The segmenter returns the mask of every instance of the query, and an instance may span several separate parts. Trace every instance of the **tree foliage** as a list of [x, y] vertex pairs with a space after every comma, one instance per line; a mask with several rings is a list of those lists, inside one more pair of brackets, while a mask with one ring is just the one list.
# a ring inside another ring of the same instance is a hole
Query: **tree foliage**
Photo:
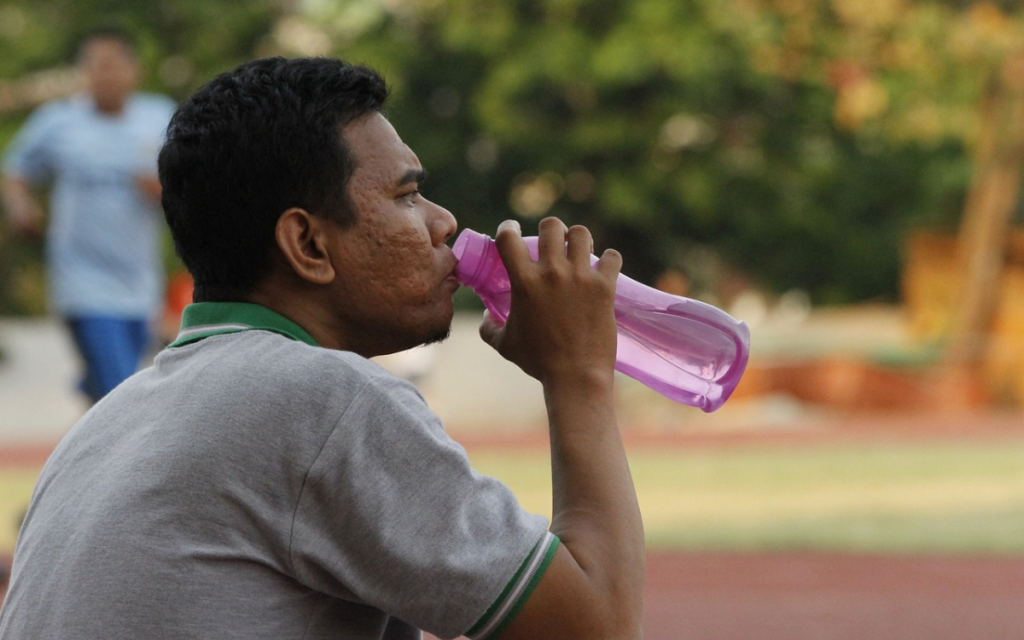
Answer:
[[424, 192], [453, 211], [462, 226], [488, 232], [506, 217], [518, 217], [529, 230], [537, 217], [550, 214], [593, 227], [598, 247], [614, 246], [624, 252], [626, 273], [651, 283], [668, 268], [686, 274], [694, 294], [725, 303], [736, 286], [807, 290], [818, 303], [894, 298], [898, 293], [901, 242], [914, 225], [955, 225], [970, 178], [970, 152], [982, 90], [1022, 33], [1013, 3], [888, 0], [340, 0], [269, 1], [181, 0], [140, 3], [122, 0], [13, 0], [0, 11], [22, 16], [20, 28], [0, 27], [0, 78], [14, 79], [57, 63], [78, 26], [112, 14], [141, 32], [152, 87], [180, 97], [212, 74], [253, 56], [327, 54], [379, 67], [394, 87], [390, 118], [433, 175]]
[[[442, 168], [447, 181], [430, 192], [454, 209], [466, 225], [491, 228], [509, 214], [527, 218], [551, 213], [595, 228], [599, 244], [618, 246], [626, 255], [626, 271], [650, 283], [666, 268], [683, 271], [702, 294], [728, 294], [728, 275], [737, 273], [769, 289], [805, 288], [821, 302], [838, 302], [896, 296], [902, 236], [911, 225], [955, 222], [969, 176], [964, 133], [951, 125], [927, 127], [919, 123], [919, 109], [950, 110], [948, 121], [972, 112], [978, 91], [968, 71], [975, 59], [900, 69], [899, 85], [909, 96], [924, 91], [932, 101], [883, 96], [870, 84], [852, 94], [825, 72], [875, 68], [881, 51], [904, 42], [902, 31], [869, 31], [879, 43], [858, 45], [866, 26], [846, 21], [856, 4], [869, 15], [880, 2], [699, 0], [587, 0], [480, 2], [454, 0], [421, 4], [404, 14], [382, 15], [373, 32], [334, 53], [365, 58], [392, 69], [399, 87], [396, 114], [403, 133], [429, 164]], [[974, 6], [965, 14], [946, 8], [924, 10], [908, 29], [929, 49], [939, 27], [975, 20]], [[404, 41], [410, 46], [380, 50], [381, 41]], [[900, 119], [916, 124], [914, 134], [901, 130]]]

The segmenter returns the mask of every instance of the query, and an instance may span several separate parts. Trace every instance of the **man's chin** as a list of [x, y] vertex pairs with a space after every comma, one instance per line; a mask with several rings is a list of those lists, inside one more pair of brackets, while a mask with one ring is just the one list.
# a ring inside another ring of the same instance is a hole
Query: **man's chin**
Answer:
[[447, 327], [438, 331], [422, 343], [423, 346], [440, 343], [448, 339], [451, 333], [451, 324]]
[[440, 343], [446, 340], [451, 335], [451, 324], [437, 329], [430, 333], [425, 332], [421, 333], [417, 336], [406, 334], [406, 340], [398, 341], [388, 341], [386, 347], [377, 349], [371, 352], [361, 354], [367, 357], [373, 357], [392, 354], [424, 346]]

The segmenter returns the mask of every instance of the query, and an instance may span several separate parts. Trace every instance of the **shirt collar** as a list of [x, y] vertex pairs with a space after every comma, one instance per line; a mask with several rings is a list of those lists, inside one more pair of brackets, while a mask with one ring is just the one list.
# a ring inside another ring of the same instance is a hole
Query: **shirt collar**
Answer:
[[313, 346], [318, 346], [317, 342], [304, 330], [292, 321], [265, 307], [256, 304], [232, 302], [205, 302], [189, 304], [183, 311], [180, 331], [174, 342], [169, 345], [170, 349], [193, 343], [210, 336], [240, 332], [250, 330], [263, 330], [270, 331]]

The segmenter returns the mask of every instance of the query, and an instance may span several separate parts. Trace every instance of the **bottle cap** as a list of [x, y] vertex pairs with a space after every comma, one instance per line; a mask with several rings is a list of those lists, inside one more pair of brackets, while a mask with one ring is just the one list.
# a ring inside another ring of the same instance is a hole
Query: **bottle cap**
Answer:
[[468, 286], [472, 284], [483, 268], [488, 262], [487, 255], [491, 237], [469, 229], [464, 229], [455, 240], [452, 250], [458, 262], [455, 269], [455, 276], [461, 284]]

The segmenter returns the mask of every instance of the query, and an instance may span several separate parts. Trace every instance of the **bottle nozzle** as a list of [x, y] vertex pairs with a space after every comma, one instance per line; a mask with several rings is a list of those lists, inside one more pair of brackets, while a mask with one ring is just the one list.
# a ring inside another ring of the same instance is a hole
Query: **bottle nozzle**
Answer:
[[455, 275], [461, 284], [468, 286], [472, 286], [488, 262], [488, 248], [491, 241], [491, 237], [466, 228], [457, 237], [452, 249], [458, 263], [455, 269]]

